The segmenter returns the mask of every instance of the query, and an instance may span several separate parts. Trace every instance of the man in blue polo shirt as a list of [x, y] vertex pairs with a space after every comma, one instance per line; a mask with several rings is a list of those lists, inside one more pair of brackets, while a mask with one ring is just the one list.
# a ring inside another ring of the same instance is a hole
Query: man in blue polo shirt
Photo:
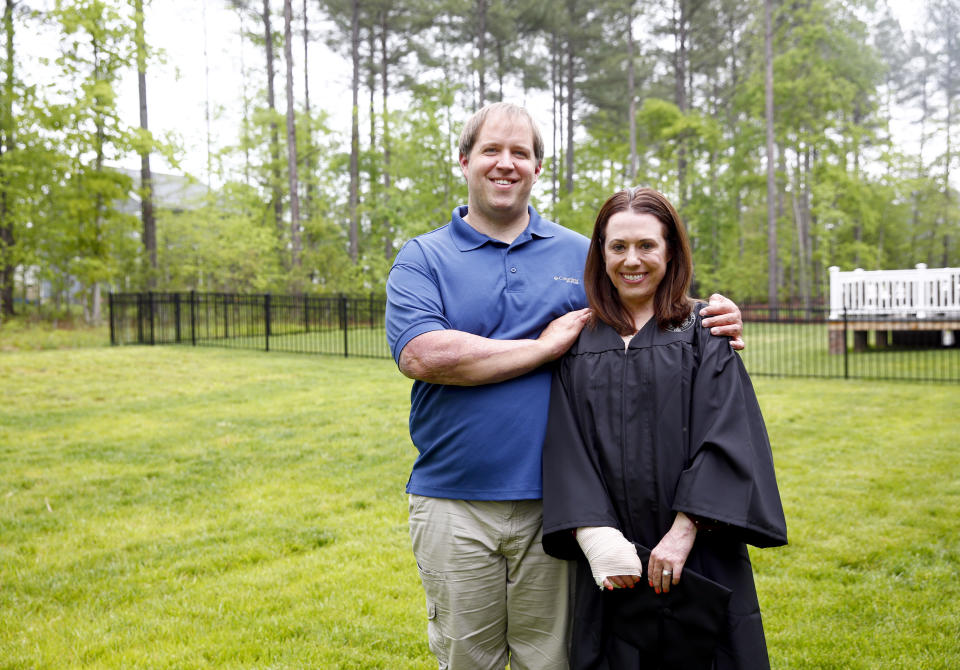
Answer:
[[[581, 281], [589, 240], [541, 217], [529, 204], [529, 194], [541, 171], [544, 147], [539, 130], [526, 109], [502, 102], [481, 108], [466, 124], [460, 139], [459, 162], [468, 185], [468, 205], [455, 208], [449, 224], [409, 241], [399, 252], [387, 281], [387, 338], [402, 373], [415, 380], [411, 396], [410, 434], [419, 452], [409, 480], [411, 538], [427, 600], [429, 645], [441, 668], [477, 670], [503, 669], [509, 660], [512, 670], [567, 668], [567, 564], [545, 555], [541, 546], [541, 448], [546, 424], [551, 376], [547, 363], [560, 357], [576, 339], [589, 315]], [[711, 301], [712, 333], [735, 336], [735, 346], [741, 347], [739, 311], [729, 300]]]

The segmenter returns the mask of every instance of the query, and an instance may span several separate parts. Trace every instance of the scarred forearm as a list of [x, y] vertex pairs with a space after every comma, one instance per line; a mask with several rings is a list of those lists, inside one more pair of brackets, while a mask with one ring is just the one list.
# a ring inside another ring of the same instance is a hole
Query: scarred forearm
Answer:
[[572, 344], [589, 316], [589, 311], [584, 309], [569, 313], [551, 322], [537, 339], [502, 340], [487, 338], [456, 330], [440, 330], [423, 333], [408, 342], [401, 353], [399, 363], [400, 371], [408, 377], [431, 383], [468, 386], [495, 383], [518, 377], [560, 357]]

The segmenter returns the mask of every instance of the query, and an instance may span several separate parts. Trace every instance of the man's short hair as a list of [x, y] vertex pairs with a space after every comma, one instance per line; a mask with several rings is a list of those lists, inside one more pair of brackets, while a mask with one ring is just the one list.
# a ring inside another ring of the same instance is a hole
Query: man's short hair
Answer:
[[459, 152], [461, 156], [469, 156], [483, 125], [491, 113], [502, 113], [513, 119], [523, 118], [529, 125], [532, 130], [534, 154], [538, 165], [542, 163], [545, 152], [543, 137], [536, 122], [525, 108], [512, 103], [498, 102], [488, 104], [472, 115], [465, 124], [459, 139]]

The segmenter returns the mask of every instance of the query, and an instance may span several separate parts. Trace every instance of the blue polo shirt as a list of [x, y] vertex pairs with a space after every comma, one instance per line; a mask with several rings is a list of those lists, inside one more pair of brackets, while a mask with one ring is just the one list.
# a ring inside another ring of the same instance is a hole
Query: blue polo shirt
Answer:
[[[455, 209], [449, 224], [409, 241], [399, 252], [387, 280], [386, 336], [396, 361], [410, 339], [432, 330], [455, 329], [494, 339], [535, 339], [549, 322], [563, 314], [586, 306], [582, 277], [589, 241], [579, 234], [541, 218], [531, 206], [529, 226], [509, 245], [480, 233], [465, 223], [466, 206]], [[409, 493], [442, 498], [484, 500], [540, 499], [541, 495], [541, 452], [547, 419], [551, 373], [546, 367], [504, 382], [470, 387], [414, 382], [411, 394], [410, 434], [419, 452], [406, 489]]]

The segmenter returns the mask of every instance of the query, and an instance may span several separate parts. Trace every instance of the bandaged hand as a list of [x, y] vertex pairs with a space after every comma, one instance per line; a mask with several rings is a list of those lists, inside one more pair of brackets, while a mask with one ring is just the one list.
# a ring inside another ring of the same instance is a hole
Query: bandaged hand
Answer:
[[604, 587], [606, 579], [608, 588], [614, 584], [608, 578], [631, 575], [640, 578], [643, 574], [643, 566], [632, 543], [626, 539], [618, 529], [610, 527], [579, 527], [576, 532], [576, 538], [589, 563], [594, 580], [600, 588]]

